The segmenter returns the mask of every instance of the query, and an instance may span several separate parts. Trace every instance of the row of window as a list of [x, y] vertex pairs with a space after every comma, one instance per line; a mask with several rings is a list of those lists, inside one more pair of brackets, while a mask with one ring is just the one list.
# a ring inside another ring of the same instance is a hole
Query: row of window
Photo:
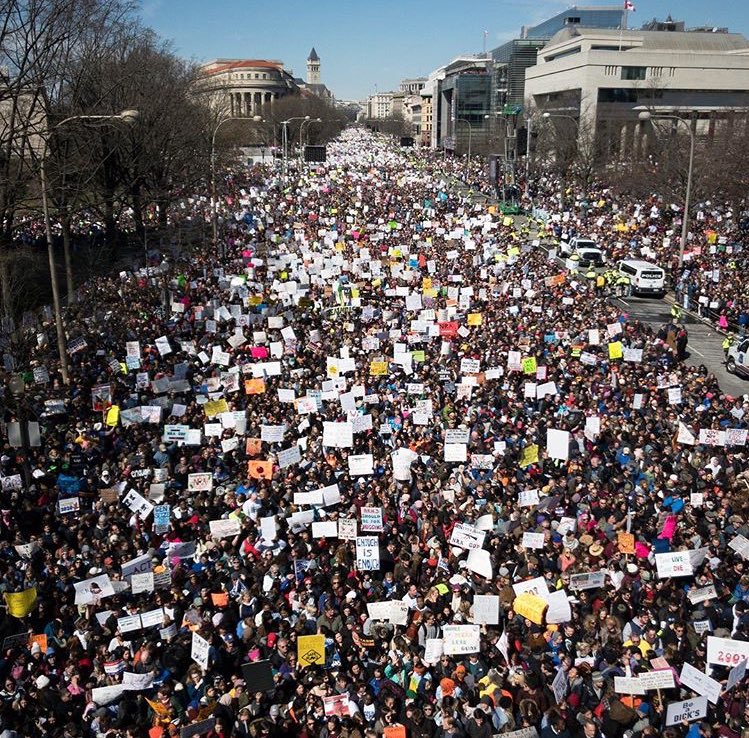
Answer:
[[268, 79], [269, 77], [268, 73], [254, 73], [254, 78], [252, 74], [246, 73], [242, 74], [236, 73], [232, 75], [232, 79]]
[[[618, 72], [621, 79], [629, 81], [645, 80], [648, 76], [647, 72], [648, 68], [644, 66], [622, 66], [620, 69], [618, 65], [606, 65], [603, 73], [607, 76], [617, 76]], [[671, 67], [654, 66], [650, 68], [650, 78], [673, 77], [675, 74], [675, 68]]]

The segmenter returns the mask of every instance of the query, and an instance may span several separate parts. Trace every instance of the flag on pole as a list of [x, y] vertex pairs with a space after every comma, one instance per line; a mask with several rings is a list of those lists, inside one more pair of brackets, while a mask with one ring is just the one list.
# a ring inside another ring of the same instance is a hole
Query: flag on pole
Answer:
[[624, 0], [624, 9], [625, 11], [629, 11], [636, 12], [636, 9], [634, 4], [628, 0]]

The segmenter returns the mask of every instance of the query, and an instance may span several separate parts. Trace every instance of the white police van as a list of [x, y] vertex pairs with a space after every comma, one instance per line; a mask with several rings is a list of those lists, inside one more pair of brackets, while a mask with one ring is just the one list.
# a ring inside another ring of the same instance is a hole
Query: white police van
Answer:
[[629, 277], [632, 294], [649, 294], [661, 296], [665, 294], [666, 290], [664, 270], [656, 265], [642, 260], [629, 259], [618, 262], [618, 271], [620, 275]]

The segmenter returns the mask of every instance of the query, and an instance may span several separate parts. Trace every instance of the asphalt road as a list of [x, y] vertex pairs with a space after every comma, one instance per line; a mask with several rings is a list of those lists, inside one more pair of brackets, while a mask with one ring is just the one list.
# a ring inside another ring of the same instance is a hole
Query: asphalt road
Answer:
[[[702, 322], [685, 315], [683, 319], [688, 331], [689, 342], [687, 363], [691, 365], [705, 365], [711, 373], [715, 374], [723, 391], [733, 396], [749, 394], [749, 381], [730, 374], [726, 371], [724, 363], [724, 353], [722, 347], [723, 336]], [[656, 330], [671, 320], [670, 303], [662, 299], [631, 297], [625, 298], [612, 298], [612, 303], [619, 307], [632, 318], [651, 325]]]

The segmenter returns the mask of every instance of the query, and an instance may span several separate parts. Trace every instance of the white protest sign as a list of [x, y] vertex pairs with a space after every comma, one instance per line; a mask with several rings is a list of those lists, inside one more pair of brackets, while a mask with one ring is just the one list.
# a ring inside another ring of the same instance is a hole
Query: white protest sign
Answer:
[[749, 642], [730, 639], [713, 636], [707, 636], [707, 663], [733, 667], [737, 665], [743, 660], [749, 658]]
[[150, 673], [142, 673], [123, 672], [121, 685], [125, 691], [137, 691], [150, 689], [152, 687], [154, 680], [154, 674]]
[[569, 446], [570, 432], [556, 429], [547, 429], [547, 451], [551, 459], [567, 460], [569, 456]]
[[188, 474], [188, 491], [211, 491], [213, 487], [213, 475], [209, 472], [201, 472], [199, 473], [192, 473]]
[[360, 528], [362, 532], [383, 532], [383, 511], [381, 507], [371, 507], [363, 506], [360, 511], [361, 517], [361, 523]]
[[559, 624], [569, 622], [572, 618], [571, 607], [566, 592], [562, 589], [549, 593], [546, 598], [549, 605], [546, 615], [546, 622], [552, 624]]
[[704, 601], [717, 598], [717, 593], [714, 585], [709, 585], [705, 587], [691, 590], [686, 594], [692, 604], [697, 604]]
[[699, 697], [691, 699], [667, 704], [666, 721], [666, 726], [670, 726], [677, 725], [683, 722], [693, 722], [706, 716], [708, 708], [706, 697]]
[[210, 645], [209, 641], [201, 637], [197, 632], [193, 632], [192, 635], [191, 658], [204, 670], [208, 670], [209, 654]]
[[455, 655], [477, 653], [480, 649], [480, 625], [443, 625], [444, 653], [448, 655]]
[[541, 576], [535, 578], [516, 583], [512, 585], [513, 590], [516, 597], [522, 594], [527, 593], [540, 597], [545, 600], [548, 600], [549, 592], [548, 585], [545, 578]]
[[132, 594], [138, 594], [142, 592], [150, 592], [154, 590], [154, 576], [153, 572], [146, 572], [142, 573], [136, 573], [131, 576], [131, 590]]
[[221, 538], [236, 536], [241, 532], [241, 524], [238, 518], [229, 518], [209, 521], [209, 528], [211, 537], [220, 539]]
[[525, 531], [523, 533], [521, 545], [525, 548], [538, 549], [543, 549], [545, 534], [543, 533], [537, 533]]
[[539, 494], [537, 490], [533, 489], [529, 490], [521, 491], [518, 494], [518, 506], [522, 508], [523, 507], [534, 506], [539, 504]]
[[373, 454], [362, 454], [360, 455], [350, 455], [348, 458], [349, 476], [358, 476], [371, 475], [374, 473], [373, 462]]
[[498, 595], [477, 595], [474, 596], [473, 609], [473, 622], [477, 624], [486, 624], [495, 625], [499, 623], [499, 608], [500, 604]]
[[570, 575], [570, 589], [579, 591], [583, 590], [599, 588], [605, 585], [606, 571], [599, 571], [597, 572], [589, 572]]
[[450, 540], [450, 544], [465, 549], [482, 549], [486, 533], [483, 531], [478, 531], [469, 525], [461, 523], [456, 523], [451, 534]]
[[444, 652], [443, 639], [441, 638], [427, 638], [425, 644], [425, 651], [423, 659], [426, 664], [437, 664]]
[[360, 571], [366, 571], [379, 570], [380, 566], [379, 541], [377, 537], [366, 536], [362, 537], [356, 537], [356, 568]]
[[355, 540], [357, 536], [357, 520], [350, 518], [338, 518], [338, 538], [344, 540]]
[[690, 576], [693, 574], [693, 568], [688, 551], [674, 551], [655, 555], [657, 571], [659, 578]]
[[669, 669], [664, 669], [641, 673], [639, 677], [641, 684], [646, 690], [667, 689], [674, 688], [675, 685], [673, 672]]
[[614, 689], [617, 694], [640, 695], [646, 695], [646, 690], [638, 677], [626, 677], [614, 676]]
[[690, 664], [686, 662], [683, 665], [680, 676], [681, 683], [699, 695], [707, 697], [713, 704], [717, 704], [719, 699], [722, 688], [721, 684]]

